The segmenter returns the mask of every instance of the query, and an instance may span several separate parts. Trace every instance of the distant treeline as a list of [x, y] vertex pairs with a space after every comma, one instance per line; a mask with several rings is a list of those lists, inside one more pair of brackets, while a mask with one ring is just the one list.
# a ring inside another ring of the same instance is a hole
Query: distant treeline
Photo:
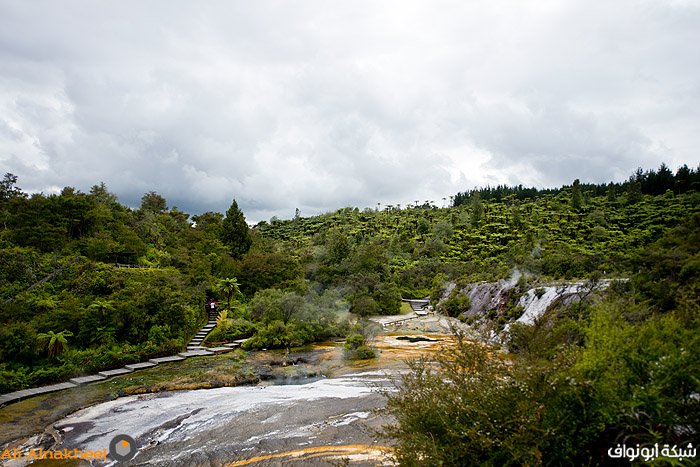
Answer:
[[[657, 171], [652, 169], [645, 172], [642, 168], [638, 168], [627, 181], [621, 183], [595, 184], [582, 183], [579, 185], [583, 193], [589, 192], [591, 196], [601, 196], [641, 191], [641, 194], [658, 195], [670, 190], [677, 194], [685, 193], [692, 190], [700, 191], [700, 166], [696, 169], [690, 169], [686, 164], [679, 168], [675, 175], [663, 162]], [[521, 200], [536, 199], [545, 195], [556, 195], [563, 191], [571, 189], [572, 185], [565, 185], [560, 188], [550, 188], [540, 189], [533, 187], [499, 185], [494, 187], [489, 186], [457, 193], [453, 200], [453, 206], [459, 206], [468, 203], [477, 191], [481, 200], [499, 202], [505, 199], [516, 199]]]

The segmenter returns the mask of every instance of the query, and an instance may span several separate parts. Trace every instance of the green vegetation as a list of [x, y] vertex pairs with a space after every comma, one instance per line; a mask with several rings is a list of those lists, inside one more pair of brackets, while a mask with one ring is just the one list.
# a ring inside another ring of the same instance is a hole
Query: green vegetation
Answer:
[[65, 330], [55, 334], [53, 330], [46, 333], [40, 333], [36, 335], [39, 340], [47, 343], [48, 355], [50, 359], [56, 358], [64, 349], [67, 343], [66, 337], [72, 337], [73, 334], [69, 331]]
[[[387, 396], [397, 423], [386, 432], [397, 440], [399, 458], [404, 465], [605, 464], [607, 449], [619, 442], [644, 445], [689, 442], [699, 430], [698, 326], [700, 287], [700, 171], [682, 167], [674, 174], [663, 165], [658, 171], [637, 171], [627, 182], [596, 186], [575, 181], [571, 186], [545, 190], [510, 187], [485, 188], [456, 194], [450, 207], [437, 208], [431, 201], [373, 209], [344, 208], [324, 215], [261, 222], [249, 230], [235, 200], [226, 214], [207, 212], [190, 218], [153, 191], [144, 195], [140, 209], [125, 208], [101, 183], [85, 195], [67, 186], [60, 195], [25, 195], [9, 173], [0, 184], [0, 391], [9, 391], [180, 351], [208, 317], [203, 303], [213, 297], [227, 304], [207, 342], [216, 343], [249, 337], [243, 348], [283, 348], [343, 335], [349, 357], [370, 358], [372, 332], [362, 316], [401, 313], [401, 298], [431, 297], [435, 301], [451, 282], [457, 285], [437, 310], [468, 322], [487, 323], [490, 330], [502, 331], [509, 355], [463, 339], [455, 352], [438, 356], [437, 368], [418, 361], [397, 392]], [[577, 301], [556, 304], [533, 327], [512, 323], [522, 311], [517, 300], [530, 287], [541, 298], [547, 281], [575, 279], [595, 283], [602, 278], [617, 279], [603, 292], [583, 292]], [[525, 274], [503, 299], [499, 313], [473, 309], [465, 290], [472, 283], [508, 278], [516, 267]]]
[[218, 281], [216, 285], [216, 291], [226, 296], [227, 302], [227, 310], [231, 311], [231, 298], [238, 292], [240, 287], [236, 278], [226, 278]]
[[374, 351], [370, 346], [366, 345], [364, 336], [357, 334], [352, 334], [346, 338], [345, 350], [350, 353], [354, 357], [360, 359], [364, 359], [373, 358], [376, 356]]
[[[167, 205], [166, 200], [155, 192], [145, 193], [139, 210], [120, 205], [104, 184], [94, 185], [87, 195], [67, 186], [60, 195], [26, 194], [16, 186], [17, 178], [7, 173], [0, 185], [0, 361], [0, 392], [7, 392], [140, 361], [181, 351], [206, 319], [205, 300], [214, 295], [218, 279], [234, 277], [239, 266], [220, 239], [223, 216], [209, 212], [196, 217], [196, 228], [189, 221], [189, 215]], [[220, 298], [232, 299], [224, 288]], [[125, 266], [142, 265], [139, 269]]]
[[496, 349], [468, 340], [461, 334], [457, 349], [437, 356], [435, 362], [421, 361], [413, 363], [411, 372], [403, 377], [397, 393], [387, 393], [389, 408], [398, 421], [383, 433], [398, 441], [397, 455], [401, 465], [609, 465], [608, 449], [622, 443], [631, 446], [653, 447], [655, 443], [685, 445], [696, 440], [700, 419], [698, 370], [700, 366], [697, 292], [692, 298], [685, 294], [698, 288], [697, 275], [681, 295], [682, 299], [675, 310], [662, 312], [647, 301], [635, 305], [633, 300], [645, 297], [626, 290], [611, 290], [603, 301], [589, 310], [591, 317], [580, 324], [585, 338], [580, 342], [568, 339], [572, 321], [563, 314], [551, 317], [532, 328], [524, 326], [517, 334], [516, 354], [501, 354]]
[[247, 223], [243, 214], [238, 207], [237, 203], [234, 199], [221, 224], [220, 231], [220, 237], [222, 242], [229, 247], [231, 255], [236, 259], [240, 259], [244, 254], [248, 252], [252, 244], [252, 240]]
[[455, 288], [445, 300], [441, 304], [439, 310], [448, 316], [457, 317], [470, 309], [470, 302], [469, 297], [456, 288]]
[[368, 345], [374, 337], [381, 332], [381, 327], [377, 324], [366, 319], [360, 319], [351, 327], [344, 346], [346, 353], [350, 358], [357, 359], [367, 359], [376, 357], [375, 350]]
[[[628, 281], [614, 282], [594, 299], [585, 291], [579, 300], [553, 308], [532, 326], [513, 324], [505, 337], [510, 354], [466, 339], [461, 332], [458, 347], [433, 359], [413, 362], [411, 372], [402, 378], [398, 393], [387, 392], [388, 407], [397, 420], [383, 434], [398, 441], [396, 454], [401, 465], [618, 465], [607, 453], [619, 443], [646, 448], [664, 444], [683, 446], [696, 441], [700, 423], [700, 338], [697, 331], [700, 318], [700, 217], [697, 193], [690, 191], [685, 196], [666, 193], [656, 196], [634, 194], [632, 204], [613, 196], [584, 199], [580, 208], [593, 223], [604, 220], [607, 231], [615, 218], [618, 250], [598, 250], [596, 238], [577, 246], [564, 241], [566, 236], [560, 236], [557, 243], [580, 255], [592, 256], [609, 271], [629, 277]], [[561, 277], [581, 277], [590, 273], [593, 281], [599, 280], [599, 270], [589, 271], [586, 263], [555, 258], [547, 260], [560, 266], [540, 269]], [[659, 459], [659, 465], [677, 465], [675, 458]], [[546, 259], [546, 247], [551, 243], [545, 240], [537, 253]], [[666, 206], [652, 216], [653, 206]], [[459, 299], [450, 295], [445, 306]], [[632, 182], [636, 194], [640, 184]], [[534, 291], [541, 296], [544, 289]], [[542, 227], [551, 231], [551, 224]]]

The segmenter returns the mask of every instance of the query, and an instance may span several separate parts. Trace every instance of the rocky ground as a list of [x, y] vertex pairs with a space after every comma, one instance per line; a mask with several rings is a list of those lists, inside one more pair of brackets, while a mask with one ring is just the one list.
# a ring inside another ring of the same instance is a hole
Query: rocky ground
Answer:
[[[405, 360], [438, 351], [443, 345], [452, 345], [454, 338], [447, 333], [449, 322], [440, 316], [402, 322], [401, 327], [386, 326], [387, 331], [372, 342], [380, 357], [370, 360], [350, 361], [345, 358], [341, 342], [330, 342], [287, 351], [269, 351], [188, 359], [102, 382], [20, 402], [11, 413], [9, 406], [0, 410], [3, 440], [16, 439], [5, 447], [41, 446], [45, 449], [104, 449], [116, 433], [125, 433], [135, 438], [139, 446], [138, 456], [124, 465], [196, 466], [329, 465], [390, 465], [391, 441], [379, 439], [374, 430], [392, 419], [383, 411], [384, 401], [380, 388], [391, 389], [397, 376], [406, 369]], [[188, 383], [217, 388], [188, 390]], [[3, 465], [14, 467], [27, 464], [20, 461], [5, 461]], [[45, 430], [38, 436], [28, 437], [40, 427]], [[226, 388], [244, 381], [258, 383]], [[395, 316], [380, 318], [393, 321], [402, 317]], [[81, 465], [79, 460], [61, 465]]]

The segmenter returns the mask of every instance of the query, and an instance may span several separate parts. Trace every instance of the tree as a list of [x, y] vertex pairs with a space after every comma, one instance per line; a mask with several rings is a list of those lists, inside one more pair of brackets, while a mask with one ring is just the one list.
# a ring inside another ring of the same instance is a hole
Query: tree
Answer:
[[278, 303], [278, 307], [284, 324], [286, 325], [293, 319], [300, 314], [304, 307], [305, 303], [304, 299], [298, 295], [292, 292], [285, 292], [282, 296]]
[[67, 337], [73, 336], [72, 332], [65, 330], [55, 334], [52, 330], [45, 333], [41, 333], [37, 334], [37, 338], [40, 340], [48, 343], [48, 357], [52, 359], [58, 356], [63, 351], [67, 344]]
[[4, 323], [0, 328], [0, 361], [4, 363], [12, 361], [27, 364], [31, 364], [36, 361], [37, 351], [37, 333], [35, 329], [31, 324], [22, 322], [16, 323]]
[[219, 229], [221, 225], [224, 216], [220, 213], [216, 213], [208, 211], [200, 215], [192, 216], [192, 221], [195, 223], [196, 229], [201, 230], [207, 231], [211, 229]]
[[224, 294], [227, 298], [227, 309], [230, 310], [231, 309], [230, 305], [231, 299], [239, 289], [239, 284], [236, 278], [226, 278], [219, 280], [216, 286], [216, 291]]
[[685, 192], [689, 189], [691, 181], [691, 172], [686, 163], [677, 170], [675, 177], [674, 185], [678, 192], [678, 194]]
[[580, 183], [579, 179], [575, 179], [573, 183], [572, 192], [572, 198], [571, 202], [574, 210], [580, 210], [582, 203], [582, 195], [581, 190]]
[[165, 198], [153, 191], [144, 194], [141, 200], [141, 209], [145, 211], [149, 211], [158, 214], [162, 213], [168, 210], [168, 207]]
[[220, 232], [220, 238], [222, 242], [230, 248], [231, 254], [234, 258], [239, 259], [249, 250], [252, 243], [252, 237], [244, 216], [235, 199], [226, 213], [226, 216], [222, 222]]
[[347, 258], [350, 252], [350, 245], [347, 236], [338, 228], [333, 228], [327, 235], [325, 244], [328, 254], [329, 262], [333, 264], [340, 264], [343, 260]]
[[20, 188], [16, 187], [15, 185], [17, 181], [17, 176], [11, 173], [6, 173], [0, 183], [0, 212], [2, 215], [2, 220], [4, 229], [7, 229], [7, 222], [11, 214], [4, 208], [8, 201], [14, 198], [26, 198], [26, 194], [23, 193]]
[[382, 282], [376, 287], [373, 296], [375, 301], [381, 314], [390, 315], [399, 314], [401, 305], [401, 295], [398, 288], [394, 282]]
[[101, 181], [99, 185], [93, 185], [90, 190], [90, 195], [100, 204], [107, 206], [111, 206], [111, 204], [117, 202], [117, 196], [113, 193], [109, 192], [105, 183]]
[[240, 261], [240, 268], [237, 275], [240, 279], [242, 284], [241, 291], [250, 296], [254, 295], [259, 290], [274, 287], [284, 288], [297, 279], [303, 276], [303, 271], [298, 260], [289, 254], [278, 252], [273, 252], [269, 253], [256, 251], [250, 253]]
[[617, 195], [616, 191], [615, 186], [611, 181], [608, 186], [607, 194], [607, 198], [609, 202], [615, 202], [617, 199]]
[[5, 201], [9, 199], [14, 197], [23, 196], [21, 189], [15, 186], [18, 177], [11, 173], [6, 173], [3, 178], [0, 182], [0, 201]]
[[662, 163], [659, 169], [654, 178], [653, 183], [649, 188], [649, 194], [656, 195], [663, 194], [667, 190], [673, 190], [674, 186], [674, 176], [672, 172], [665, 163]]
[[474, 190], [472, 194], [471, 201], [472, 208], [471, 219], [472, 225], [476, 227], [479, 223], [483, 215], [484, 210], [483, 205], [481, 201], [480, 194], [478, 190]]
[[305, 308], [306, 303], [304, 299], [293, 292], [287, 292], [277, 289], [266, 289], [256, 293], [249, 305], [249, 309], [254, 317], [269, 324], [278, 321], [286, 325], [301, 316]]
[[114, 303], [110, 300], [101, 299], [97, 299], [87, 308], [92, 309], [97, 309], [99, 312], [99, 318], [101, 322], [104, 315], [104, 310], [110, 310], [114, 309]]
[[641, 201], [643, 197], [642, 192], [642, 184], [637, 181], [631, 181], [628, 186], [627, 201], [628, 204], [635, 204]]
[[358, 296], [353, 300], [351, 308], [351, 312], [356, 314], [360, 316], [366, 316], [377, 315], [379, 312], [379, 307], [374, 299], [370, 296], [363, 294]]

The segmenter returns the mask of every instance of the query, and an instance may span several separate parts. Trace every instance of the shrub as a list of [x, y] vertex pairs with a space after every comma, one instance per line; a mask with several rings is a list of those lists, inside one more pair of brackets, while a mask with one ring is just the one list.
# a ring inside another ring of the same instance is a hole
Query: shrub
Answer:
[[69, 363], [64, 363], [63, 365], [50, 367], [41, 367], [31, 372], [27, 377], [27, 381], [30, 386], [37, 386], [52, 382], [64, 380], [77, 373], [77, 368], [73, 365]]
[[250, 321], [243, 319], [236, 319], [231, 323], [227, 330], [223, 331], [220, 327], [215, 327], [205, 340], [206, 343], [219, 342], [228, 342], [239, 339], [246, 338], [254, 334], [256, 330], [255, 325]]
[[470, 301], [468, 296], [456, 288], [455, 288], [447, 299], [440, 305], [441, 311], [451, 317], [456, 317], [470, 309]]
[[346, 338], [345, 349], [349, 351], [353, 351], [359, 347], [365, 344], [365, 337], [360, 334], [352, 334]]
[[[103, 346], [95, 348], [80, 350], [70, 349], [62, 354], [58, 359], [64, 364], [73, 366], [79, 372], [88, 373], [93, 373], [103, 370], [117, 368], [130, 363], [135, 363], [141, 361], [146, 357], [152, 357], [159, 356], [157, 351], [159, 347], [153, 347], [150, 352], [143, 352], [143, 348], [128, 344], [121, 344], [123, 345]], [[162, 354], [166, 354], [165, 350]]]
[[366, 344], [366, 336], [359, 334], [351, 334], [346, 339], [345, 348], [347, 355], [353, 358], [364, 359], [374, 358], [376, 355], [374, 350]]
[[601, 426], [600, 413], [595, 410], [594, 396], [588, 384], [566, 380], [562, 371], [572, 365], [571, 357], [562, 354], [556, 363], [539, 365], [511, 364], [497, 356], [491, 349], [481, 344], [468, 341], [459, 333], [457, 348], [435, 356], [435, 362], [424, 359], [410, 363], [411, 371], [402, 377], [397, 392], [387, 391], [388, 408], [397, 421], [383, 429], [383, 434], [396, 440], [396, 456], [401, 465], [415, 466], [462, 465], [539, 465], [546, 461], [553, 465], [588, 464], [592, 437]]
[[17, 370], [13, 370], [2, 368], [0, 368], [0, 394], [6, 393], [19, 390], [29, 386], [27, 375], [23, 368]]
[[354, 314], [355, 313], [360, 316], [366, 316], [375, 315], [379, 313], [379, 308], [377, 304], [373, 298], [365, 295], [362, 295], [354, 300], [351, 310]]
[[243, 343], [242, 348], [246, 350], [260, 348], [283, 348], [290, 347], [293, 343], [298, 344], [303, 343], [296, 340], [294, 333], [295, 328], [293, 324], [285, 325], [282, 321], [278, 320], [270, 323], [266, 326], [261, 326], [256, 334]]
[[374, 350], [370, 347], [366, 345], [361, 345], [363, 346], [360, 346], [356, 349], [354, 351], [355, 356], [359, 359], [366, 359], [375, 358], [376, 354]]
[[692, 371], [700, 365], [700, 338], [697, 334], [697, 316], [685, 322], [672, 314], [659, 316], [637, 325], [630, 325], [626, 318], [628, 305], [601, 303], [584, 326], [585, 343], [567, 344], [567, 335], [573, 322], [567, 318], [554, 322], [543, 321], [533, 326], [514, 324], [510, 329], [510, 349], [520, 352], [505, 360], [485, 345], [468, 341], [458, 331], [456, 348], [437, 354], [434, 359], [411, 362], [411, 371], [403, 376], [396, 392], [386, 392], [388, 407], [397, 421], [384, 429], [384, 435], [397, 440], [396, 455], [401, 465], [597, 465], [611, 463], [607, 450], [623, 439], [628, 445], [652, 446], [656, 443], [686, 445], [696, 437], [700, 411], [697, 399], [700, 383]]

